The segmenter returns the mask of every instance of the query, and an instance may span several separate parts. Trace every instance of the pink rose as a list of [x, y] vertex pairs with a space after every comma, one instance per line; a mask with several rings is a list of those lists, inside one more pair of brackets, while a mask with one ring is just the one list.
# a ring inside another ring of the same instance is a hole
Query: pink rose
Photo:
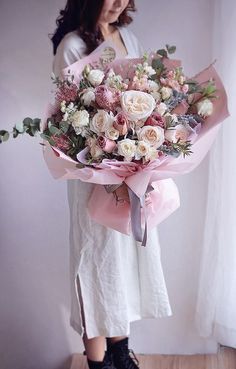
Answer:
[[128, 119], [124, 113], [123, 112], [119, 112], [116, 116], [115, 118], [115, 122], [113, 124], [114, 128], [118, 130], [120, 135], [125, 135], [127, 133], [128, 129]]
[[147, 125], [150, 126], [159, 126], [163, 128], [164, 128], [165, 124], [164, 118], [158, 113], [157, 112], [153, 112], [150, 117], [146, 120], [144, 125], [147, 126]]
[[185, 101], [187, 100], [184, 100], [180, 102], [171, 112], [171, 114], [182, 115], [186, 114], [188, 110], [189, 106], [189, 104]]
[[111, 153], [113, 151], [116, 146], [116, 145], [115, 141], [109, 139], [103, 136], [99, 136], [97, 140], [97, 145], [105, 152]]
[[101, 85], [95, 88], [95, 98], [96, 102], [98, 105], [100, 107], [107, 110], [114, 110], [118, 103], [119, 105], [120, 97], [120, 92], [116, 90], [114, 90], [105, 85]]
[[169, 140], [168, 141], [176, 143], [178, 140], [179, 138], [180, 140], [180, 142], [186, 142], [188, 139], [190, 134], [190, 130], [186, 128], [183, 124], [179, 124], [174, 127], [166, 130], [165, 133], [165, 139]]

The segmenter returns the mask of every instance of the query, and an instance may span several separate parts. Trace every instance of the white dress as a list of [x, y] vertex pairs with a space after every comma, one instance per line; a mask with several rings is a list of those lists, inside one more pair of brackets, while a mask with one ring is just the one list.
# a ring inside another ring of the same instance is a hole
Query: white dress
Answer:
[[[86, 183], [79, 180], [68, 180], [67, 184], [70, 213], [70, 273], [71, 295], [70, 325], [82, 336], [85, 329], [82, 322], [81, 307], [82, 302], [84, 307], [86, 332], [89, 339], [98, 336], [128, 336], [130, 332], [130, 322], [144, 318], [154, 318], [172, 316], [172, 311], [170, 305], [162, 268], [160, 247], [157, 227], [148, 232], [148, 239], [146, 247], [135, 241], [132, 236], [125, 235], [96, 223], [89, 217], [86, 206], [94, 184]], [[59, 46], [53, 62], [53, 70], [56, 75], [60, 75], [61, 69], [73, 63], [85, 55], [85, 45], [82, 39], [74, 32], [70, 32], [64, 37]], [[128, 28], [119, 28], [121, 36], [128, 52], [127, 58], [139, 57], [142, 53], [138, 40]]]

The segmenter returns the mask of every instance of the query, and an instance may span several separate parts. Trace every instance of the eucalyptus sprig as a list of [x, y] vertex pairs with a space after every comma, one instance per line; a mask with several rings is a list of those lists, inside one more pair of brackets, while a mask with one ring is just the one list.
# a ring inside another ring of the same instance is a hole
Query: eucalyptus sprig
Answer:
[[40, 127], [41, 119], [37, 118], [31, 119], [33, 118], [27, 117], [20, 123], [18, 123], [13, 126], [13, 130], [10, 132], [6, 130], [0, 130], [0, 143], [6, 142], [10, 137], [12, 135], [13, 139], [25, 133], [33, 137], [40, 133]]

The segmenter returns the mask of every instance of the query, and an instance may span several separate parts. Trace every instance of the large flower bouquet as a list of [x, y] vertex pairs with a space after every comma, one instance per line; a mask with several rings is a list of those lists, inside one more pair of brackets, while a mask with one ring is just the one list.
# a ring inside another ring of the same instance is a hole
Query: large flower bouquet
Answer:
[[[177, 188], [171, 177], [191, 171], [197, 166], [207, 153], [218, 131], [220, 122], [228, 116], [226, 93], [218, 75], [212, 65], [193, 78], [186, 77], [179, 61], [170, 59], [169, 55], [175, 51], [175, 47], [166, 45], [166, 48], [139, 59], [119, 59], [108, 62], [101, 58], [101, 46], [89, 57], [75, 63], [63, 71], [64, 78], [52, 76], [56, 88], [54, 101], [49, 107], [45, 118], [39, 126], [39, 120], [25, 119], [20, 127], [13, 127], [13, 137], [25, 132], [33, 135], [39, 130], [44, 141], [44, 157], [51, 172], [55, 178], [74, 179], [95, 183], [88, 205], [88, 210], [91, 217], [102, 224], [127, 234], [132, 230], [135, 239], [145, 245], [147, 237], [147, 227], [154, 227], [179, 207], [179, 197]], [[129, 196], [119, 198], [117, 189], [125, 183]], [[0, 139], [8, 139], [9, 132], [1, 130]]]

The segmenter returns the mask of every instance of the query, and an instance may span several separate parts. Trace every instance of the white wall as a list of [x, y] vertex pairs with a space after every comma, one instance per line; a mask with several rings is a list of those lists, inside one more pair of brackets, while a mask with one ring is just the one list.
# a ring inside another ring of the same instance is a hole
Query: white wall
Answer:
[[[82, 352], [83, 348], [81, 337], [69, 327], [69, 278], [68, 267], [69, 263], [68, 246], [69, 217], [65, 182], [53, 180], [44, 163], [39, 140], [28, 137], [21, 137], [0, 146], [0, 245], [0, 285], [1, 293], [0, 316], [0, 369], [31, 369], [68, 368], [67, 360], [72, 352]], [[161, 242], [163, 267], [173, 313], [172, 317], [157, 320], [147, 319], [131, 323], [130, 347], [137, 353], [185, 354], [216, 351], [216, 343], [198, 336], [193, 322], [198, 280], [198, 276], [206, 198], [208, 162], [207, 158], [194, 172], [176, 181], [179, 186], [181, 197], [181, 208], [159, 227]], [[9, 128], [26, 116], [41, 117], [49, 96], [52, 50], [47, 34], [54, 30], [56, 16], [63, 1], [11, 0], [1, 0], [0, 11], [1, 52], [0, 67], [0, 94], [1, 110], [0, 129]], [[176, 57], [183, 59], [187, 74], [192, 75], [211, 62], [212, 0], [171, 0], [167, 2], [138, 0], [137, 5], [139, 10], [132, 28], [145, 46], [156, 49], [168, 43], [177, 45]]]

